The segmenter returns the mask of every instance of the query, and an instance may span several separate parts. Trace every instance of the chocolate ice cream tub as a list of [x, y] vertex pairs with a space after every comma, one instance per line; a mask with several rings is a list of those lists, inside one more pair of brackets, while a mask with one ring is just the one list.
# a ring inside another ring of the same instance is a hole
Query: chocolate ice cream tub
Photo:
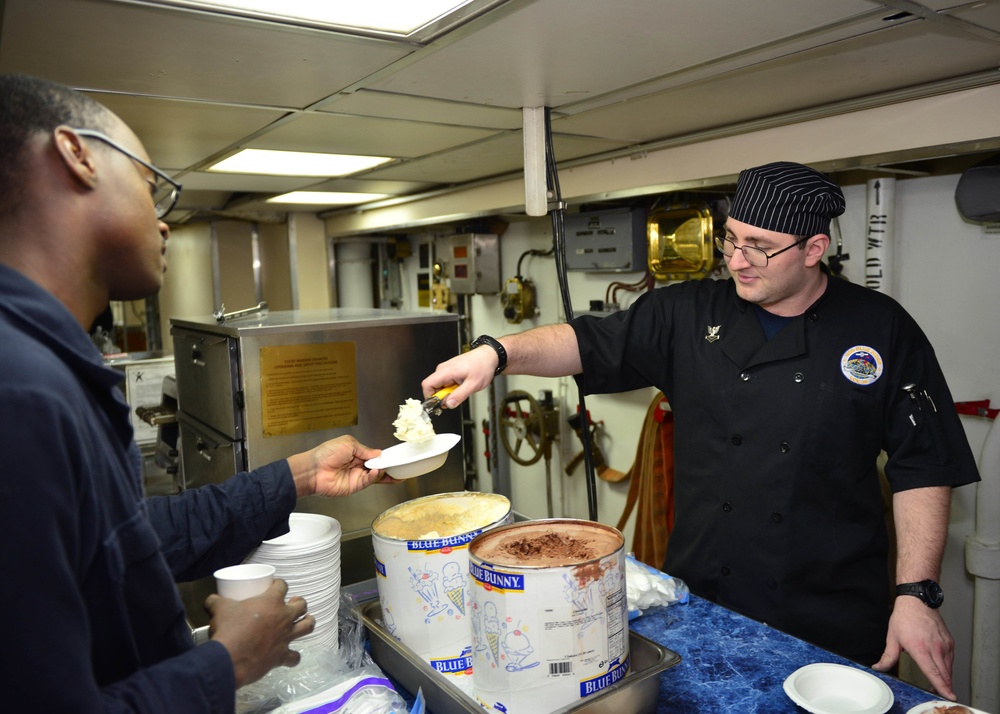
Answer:
[[514, 521], [510, 501], [503, 495], [471, 492], [457, 492], [431, 495], [405, 502], [387, 510], [373, 521], [372, 530], [377, 585], [385, 629], [395, 638], [471, 696], [472, 636], [470, 617], [469, 543], [486, 530]]
[[469, 548], [472, 595], [473, 696], [483, 707], [508, 714], [547, 712], [572, 706], [622, 680], [630, 668], [625, 572], [624, 538], [616, 528], [590, 521], [567, 519], [546, 519], [501, 526], [477, 536]]

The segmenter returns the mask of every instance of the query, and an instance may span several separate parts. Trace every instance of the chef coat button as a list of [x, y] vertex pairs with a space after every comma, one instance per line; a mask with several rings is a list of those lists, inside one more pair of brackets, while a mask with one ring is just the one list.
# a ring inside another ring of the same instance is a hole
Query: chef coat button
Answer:
[[782, 454], [787, 453], [790, 451], [790, 446], [786, 442], [782, 442], [780, 446], [780, 450]]
[[740, 379], [745, 382], [749, 381], [750, 377], [750, 375], [748, 372], [744, 372], [740, 374]]
[[728, 513], [732, 511], [733, 507], [731, 503], [727, 501], [728, 502], [724, 502], [722, 507], [724, 512]]
[[809, 313], [811, 314], [807, 317], [809, 321], [814, 323], [818, 321], [819, 320], [819, 316], [815, 313]]
[[721, 570], [721, 574], [724, 576], [728, 576], [732, 573], [731, 572], [730, 568], [727, 566], [722, 566]]
[[731, 437], [731, 441], [733, 445], [740, 445], [742, 442], [742, 437], [739, 435], [734, 435]]
[[772, 578], [768, 578], [766, 581], [766, 585], [769, 589], [773, 590], [777, 590], [777, 585], [776, 581]]
[[782, 513], [777, 512], [771, 513], [771, 520], [776, 524], [781, 523], [783, 519]]
[[804, 375], [800, 372], [796, 372], [794, 375], [794, 380], [796, 383], [800, 383], [804, 381]]

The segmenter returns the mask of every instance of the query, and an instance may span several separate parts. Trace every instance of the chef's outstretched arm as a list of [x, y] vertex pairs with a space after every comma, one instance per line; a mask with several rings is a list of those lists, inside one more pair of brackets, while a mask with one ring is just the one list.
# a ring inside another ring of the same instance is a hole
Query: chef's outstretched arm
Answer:
[[[919, 582], [923, 580], [938, 580], [947, 533], [950, 507], [951, 487], [942, 486], [911, 489], [893, 494], [893, 506], [897, 545], [896, 583]], [[952, 669], [954, 657], [954, 641], [944, 622], [939, 610], [928, 607], [916, 596], [897, 596], [889, 624], [886, 648], [880, 660], [873, 668], [880, 671], [888, 670], [897, 663], [901, 651], [906, 650], [937, 692], [942, 696], [952, 700], [956, 698], [952, 683]]]
[[[549, 377], [574, 376], [582, 371], [581, 359], [575, 332], [567, 323], [544, 326], [499, 338], [499, 342], [506, 354], [507, 364], [504, 373]], [[492, 381], [500, 362], [498, 351], [486, 343], [438, 365], [435, 371], [422, 381], [423, 394], [428, 397], [441, 388], [454, 384], [460, 385], [444, 401], [444, 407], [451, 408], [458, 406], [472, 394], [485, 388]]]

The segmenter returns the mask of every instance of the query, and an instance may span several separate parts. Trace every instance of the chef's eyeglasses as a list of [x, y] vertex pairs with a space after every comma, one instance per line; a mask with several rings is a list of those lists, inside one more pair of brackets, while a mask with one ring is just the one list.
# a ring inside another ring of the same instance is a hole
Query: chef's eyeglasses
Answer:
[[719, 250], [728, 258], [732, 257], [737, 249], [741, 250], [748, 264], [755, 267], [766, 267], [770, 259], [799, 245], [808, 240], [809, 236], [800, 238], [793, 244], [769, 254], [757, 247], [748, 245], [738, 246], [724, 234], [720, 233], [715, 235], [715, 243]]
[[176, 204], [183, 186], [174, 180], [159, 169], [122, 146], [103, 133], [88, 129], [72, 128], [78, 135], [99, 140], [122, 153], [150, 170], [158, 179], [154, 185], [153, 199], [156, 216], [160, 220], [171, 211]]

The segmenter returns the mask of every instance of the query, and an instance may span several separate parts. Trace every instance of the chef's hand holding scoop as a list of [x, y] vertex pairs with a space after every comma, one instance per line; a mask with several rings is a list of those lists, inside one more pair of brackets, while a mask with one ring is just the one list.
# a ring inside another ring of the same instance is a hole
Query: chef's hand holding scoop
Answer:
[[457, 383], [438, 390], [429, 398], [422, 402], [422, 407], [425, 413], [429, 416], [436, 416], [442, 413], [442, 403], [445, 397], [452, 393], [458, 387]]
[[441, 401], [459, 385], [451, 385], [437, 391], [433, 396], [422, 402], [409, 398], [400, 408], [399, 414], [393, 425], [396, 429], [394, 436], [404, 442], [383, 450], [380, 456], [365, 462], [367, 468], [382, 469], [392, 477], [399, 480], [416, 477], [440, 468], [446, 461], [448, 451], [460, 441], [461, 437], [457, 434], [435, 434], [430, 416], [441, 414]]

